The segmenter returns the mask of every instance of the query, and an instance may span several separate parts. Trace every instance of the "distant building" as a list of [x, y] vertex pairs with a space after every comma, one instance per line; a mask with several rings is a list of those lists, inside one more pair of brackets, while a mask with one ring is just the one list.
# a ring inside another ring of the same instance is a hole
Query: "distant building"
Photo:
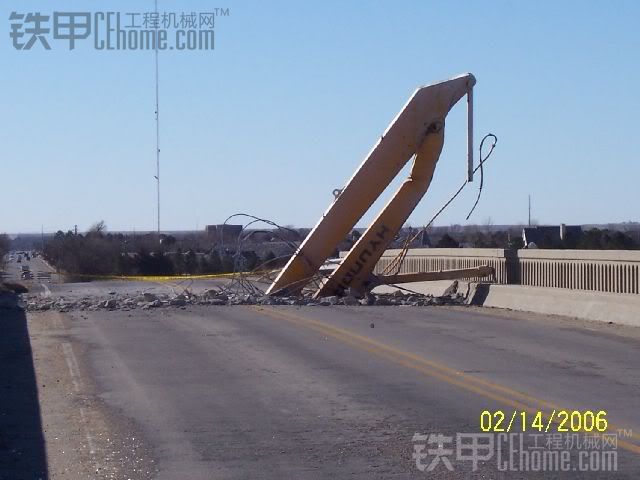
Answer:
[[214, 240], [218, 242], [227, 243], [232, 243], [237, 241], [243, 229], [243, 225], [220, 224], [222, 225], [207, 225], [205, 228], [206, 233]]
[[556, 226], [544, 226], [524, 227], [522, 235], [525, 248], [529, 247], [534, 248], [562, 248], [573, 243], [577, 243], [582, 235], [582, 226], [568, 226], [564, 224]]

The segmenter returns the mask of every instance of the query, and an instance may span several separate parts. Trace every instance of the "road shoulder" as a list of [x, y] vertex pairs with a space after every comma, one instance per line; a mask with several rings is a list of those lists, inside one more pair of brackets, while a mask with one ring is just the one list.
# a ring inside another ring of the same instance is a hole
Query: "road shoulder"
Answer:
[[93, 478], [100, 479], [127, 478], [139, 480], [152, 478], [155, 471], [154, 460], [133, 423], [110, 411], [96, 393], [96, 389], [87, 370], [86, 346], [74, 341], [68, 330], [73, 320], [70, 316], [56, 312], [28, 314], [28, 327], [37, 382], [43, 433], [50, 479], [65, 478]]

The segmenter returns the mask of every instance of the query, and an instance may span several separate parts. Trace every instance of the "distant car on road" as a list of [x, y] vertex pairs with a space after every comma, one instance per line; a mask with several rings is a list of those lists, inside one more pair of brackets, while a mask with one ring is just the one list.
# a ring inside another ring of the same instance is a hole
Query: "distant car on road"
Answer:
[[23, 271], [21, 274], [21, 278], [25, 280], [30, 280], [34, 278], [33, 274], [32, 272], [27, 270], [28, 271]]

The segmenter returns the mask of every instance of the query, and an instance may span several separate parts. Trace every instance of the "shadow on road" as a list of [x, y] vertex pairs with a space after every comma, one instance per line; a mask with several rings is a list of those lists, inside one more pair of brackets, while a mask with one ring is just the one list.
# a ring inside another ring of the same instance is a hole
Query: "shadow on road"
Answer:
[[48, 480], [45, 446], [38, 399], [38, 387], [36, 380], [31, 347], [28, 333], [25, 312], [18, 310], [11, 310], [0, 308], [0, 480], [37, 479]]

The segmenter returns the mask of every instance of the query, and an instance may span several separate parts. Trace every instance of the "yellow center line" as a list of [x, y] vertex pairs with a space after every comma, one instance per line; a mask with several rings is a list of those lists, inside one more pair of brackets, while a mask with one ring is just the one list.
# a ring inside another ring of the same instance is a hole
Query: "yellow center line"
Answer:
[[[546, 410], [570, 410], [498, 384], [484, 380], [419, 356], [344, 329], [316, 320], [278, 309], [259, 307], [251, 307], [255, 310], [272, 318], [286, 321], [336, 339], [344, 343], [425, 375], [472, 392], [518, 410], [534, 415], [541, 411], [546, 418], [552, 419], [552, 415], [537, 406], [544, 406]], [[622, 439], [618, 438], [618, 445], [625, 450], [640, 454], [640, 446]], [[623, 430], [608, 422], [609, 431], [616, 431]], [[632, 438], [639, 440], [639, 436], [633, 431]], [[553, 422], [559, 424], [560, 420], [553, 418]]]

